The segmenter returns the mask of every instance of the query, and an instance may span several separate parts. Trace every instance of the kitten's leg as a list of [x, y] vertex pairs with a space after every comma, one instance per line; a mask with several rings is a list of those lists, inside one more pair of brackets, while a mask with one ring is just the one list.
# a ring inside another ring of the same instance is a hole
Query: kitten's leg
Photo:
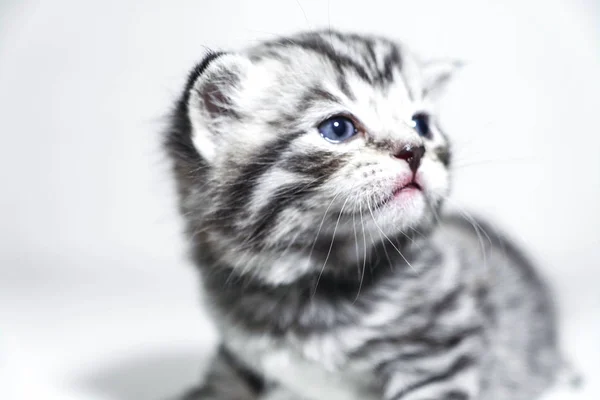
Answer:
[[473, 400], [478, 399], [478, 388], [474, 387], [472, 378], [466, 377], [463, 379], [457, 379], [453, 381], [429, 383], [425, 382], [418, 382], [418, 387], [414, 387], [407, 385], [401, 389], [394, 387], [395, 385], [385, 386], [383, 400]]
[[430, 363], [412, 366], [400, 359], [389, 364], [384, 378], [383, 395], [383, 400], [470, 400], [479, 399], [480, 391], [480, 379], [481, 373], [479, 363], [463, 356], [451, 356], [445, 359], [426, 360]]
[[202, 385], [190, 391], [181, 398], [181, 400], [255, 400], [259, 399], [264, 391], [264, 382], [261, 376], [244, 365], [231, 353], [225, 348], [222, 345], [215, 357]]

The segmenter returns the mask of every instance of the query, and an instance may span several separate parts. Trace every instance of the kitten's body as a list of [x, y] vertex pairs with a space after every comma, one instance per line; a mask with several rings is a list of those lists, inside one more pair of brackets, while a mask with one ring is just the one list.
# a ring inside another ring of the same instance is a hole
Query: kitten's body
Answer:
[[[560, 363], [556, 346], [554, 320], [548, 295], [527, 260], [498, 233], [476, 222], [453, 216], [440, 216], [439, 209], [449, 189], [449, 149], [447, 139], [434, 123], [428, 135], [417, 135], [409, 123], [412, 115], [429, 109], [433, 96], [450, 71], [443, 65], [430, 72], [407, 51], [384, 39], [333, 33], [311, 33], [257, 46], [240, 55], [211, 55], [193, 72], [176, 112], [167, 142], [178, 179], [181, 202], [211, 311], [224, 341], [203, 386], [188, 395], [188, 399], [235, 400], [268, 399], [387, 399], [438, 399], [533, 400], [552, 382]], [[361, 135], [334, 144], [321, 138], [315, 126], [333, 115], [352, 115]], [[415, 156], [416, 145], [424, 152]]]

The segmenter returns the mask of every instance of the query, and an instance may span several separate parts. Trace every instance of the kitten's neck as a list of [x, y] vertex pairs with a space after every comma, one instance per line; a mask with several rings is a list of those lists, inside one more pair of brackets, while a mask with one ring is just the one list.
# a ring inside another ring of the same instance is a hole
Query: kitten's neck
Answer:
[[257, 252], [216, 252], [214, 246], [197, 246], [195, 254], [197, 263], [204, 270], [216, 279], [223, 278], [227, 281], [241, 282], [245, 285], [258, 284], [266, 287], [313, 286], [316, 281], [330, 281], [348, 288], [362, 285], [378, 278], [381, 270], [399, 269], [408, 267], [413, 259], [418, 256], [419, 250], [423, 246], [424, 238], [413, 238], [404, 234], [397, 237], [387, 238], [378, 242], [372, 241], [357, 241], [338, 237], [335, 241], [325, 239], [310, 246], [299, 246], [295, 248], [275, 249], [268, 251], [263, 249]]
[[[379, 248], [378, 256], [374, 256], [365, 263], [355, 263], [342, 269], [328, 268], [314, 270], [290, 282], [273, 283], [254, 275], [243, 273], [240, 269], [230, 265], [216, 264], [204, 264], [202, 270], [205, 290], [221, 318], [220, 324], [236, 326], [242, 325], [246, 331], [254, 331], [262, 335], [268, 333], [277, 336], [292, 331], [299, 334], [324, 330], [352, 323], [351, 319], [371, 308], [380, 298], [378, 294], [391, 284], [396, 291], [440, 263], [431, 257], [440, 255], [426, 241], [416, 246], [408, 240], [401, 249], [403, 254], [394, 256], [388, 248], [389, 256], [385, 256], [383, 252], [384, 247]], [[416, 260], [420, 261], [420, 268], [416, 270], [410, 266]]]

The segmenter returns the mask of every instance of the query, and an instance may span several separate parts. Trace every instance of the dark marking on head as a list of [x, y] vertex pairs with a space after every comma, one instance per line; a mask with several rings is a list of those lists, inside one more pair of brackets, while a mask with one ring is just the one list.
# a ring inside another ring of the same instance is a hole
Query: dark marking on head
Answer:
[[387, 83], [391, 83], [394, 77], [393, 70], [400, 70], [402, 66], [402, 61], [398, 47], [393, 45], [390, 52], [385, 56], [384, 61], [383, 69], [379, 75], [380, 83], [382, 84]]
[[451, 151], [449, 147], [447, 146], [443, 146], [445, 147], [439, 147], [434, 150], [435, 153], [437, 157], [443, 165], [447, 167], [450, 165], [451, 159]]
[[394, 140], [386, 139], [376, 140], [371, 136], [367, 136], [366, 141], [367, 145], [374, 149], [381, 151], [385, 151], [389, 152], [396, 148], [398, 144], [393, 141]]
[[379, 65], [379, 61], [375, 51], [376, 42], [374, 38], [367, 36], [355, 34], [345, 34], [337, 33], [337, 38], [348, 46], [356, 50], [357, 53], [368, 66], [370, 70], [370, 73], [373, 78], [371, 84], [377, 83], [382, 87], [393, 82], [394, 78], [393, 73], [395, 69], [400, 70], [402, 67], [402, 59], [400, 50], [398, 44], [383, 38], [376, 38], [381, 43], [389, 46], [389, 52], [383, 59], [383, 65]]
[[301, 202], [318, 188], [333, 174], [344, 164], [344, 161], [332, 153], [325, 151], [318, 151], [309, 153], [299, 153], [293, 154], [281, 162], [281, 167], [291, 172], [293, 172], [304, 175], [310, 180], [300, 180], [277, 189], [268, 202], [258, 213], [258, 221], [254, 226], [250, 237], [255, 241], [263, 240], [275, 227], [277, 219], [282, 212], [293, 205]]
[[277, 219], [282, 212], [293, 204], [298, 202], [310, 194], [321, 185], [324, 178], [320, 178], [307, 182], [295, 182], [282, 187], [278, 188], [276, 192], [271, 195], [270, 201], [257, 212], [258, 218], [249, 235], [250, 243], [260, 246], [267, 236], [275, 227]]
[[294, 45], [317, 53], [327, 58], [335, 65], [337, 70], [342, 70], [345, 68], [354, 72], [359, 77], [366, 82], [371, 84], [373, 83], [371, 78], [363, 66], [351, 58], [341, 54], [326, 40], [319, 36], [310, 36], [302, 37], [294, 42]]
[[319, 87], [313, 87], [309, 88], [301, 99], [298, 109], [298, 113], [303, 113], [316, 104], [320, 102], [341, 103], [341, 99], [329, 92]]
[[372, 78], [362, 65], [355, 60], [345, 55], [339, 53], [332, 44], [323, 37], [322, 33], [313, 33], [299, 35], [291, 40], [287, 39], [268, 42], [264, 44], [266, 49], [283, 47], [285, 48], [296, 47], [313, 52], [325, 58], [335, 69], [338, 76], [337, 83], [341, 91], [351, 99], [355, 98], [346, 80], [346, 71], [353, 71], [357, 76], [369, 84], [373, 84]]
[[313, 151], [309, 153], [296, 153], [286, 158], [281, 167], [289, 171], [305, 175], [315, 179], [323, 179], [329, 177], [345, 164], [345, 161], [342, 156], [326, 151]]
[[363, 39], [364, 47], [369, 57], [370, 64], [373, 71], [378, 71], [378, 61], [374, 48], [375, 45], [373, 41], [368, 39]]
[[316, 106], [321, 102], [341, 103], [341, 99], [325, 90], [316, 86], [306, 90], [303, 96], [298, 101], [296, 105], [289, 111], [283, 111], [274, 118], [266, 121], [267, 125], [278, 131], [285, 131], [290, 129], [290, 127], [297, 127], [307, 111]]
[[[251, 194], [263, 175], [282, 157], [285, 151], [289, 146], [303, 132], [295, 132], [290, 134], [284, 134], [262, 147], [255, 156], [242, 167], [239, 175], [229, 184], [225, 187], [225, 191], [221, 194], [221, 198], [226, 201], [225, 206], [221, 209], [217, 211], [213, 217], [218, 221], [231, 221], [233, 215], [239, 214], [249, 200]], [[215, 227], [221, 229], [232, 228], [221, 224]]]
[[339, 88], [350, 100], [355, 101], [356, 97], [347, 81], [344, 73], [340, 71], [336, 82]]

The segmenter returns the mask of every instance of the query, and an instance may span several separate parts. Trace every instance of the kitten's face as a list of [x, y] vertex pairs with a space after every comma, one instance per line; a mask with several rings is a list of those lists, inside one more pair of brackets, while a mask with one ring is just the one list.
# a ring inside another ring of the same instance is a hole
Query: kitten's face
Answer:
[[[220, 247], [225, 262], [238, 264], [241, 258], [255, 275], [277, 282], [308, 272], [323, 263], [317, 255], [314, 262], [306, 261], [308, 252], [334, 250], [337, 261], [361, 258], [365, 246], [426, 228], [434, 222], [436, 212], [449, 190], [449, 153], [447, 139], [437, 127], [433, 113], [432, 95], [449, 75], [452, 64], [423, 68], [410, 53], [386, 40], [324, 33], [299, 36], [287, 41], [263, 44], [242, 54], [223, 54], [211, 60], [192, 86], [187, 104], [193, 145], [207, 166], [200, 185], [190, 189], [186, 212], [194, 213], [212, 246]], [[266, 262], [265, 255], [292, 259], [286, 273], [261, 273], [260, 268]]]

